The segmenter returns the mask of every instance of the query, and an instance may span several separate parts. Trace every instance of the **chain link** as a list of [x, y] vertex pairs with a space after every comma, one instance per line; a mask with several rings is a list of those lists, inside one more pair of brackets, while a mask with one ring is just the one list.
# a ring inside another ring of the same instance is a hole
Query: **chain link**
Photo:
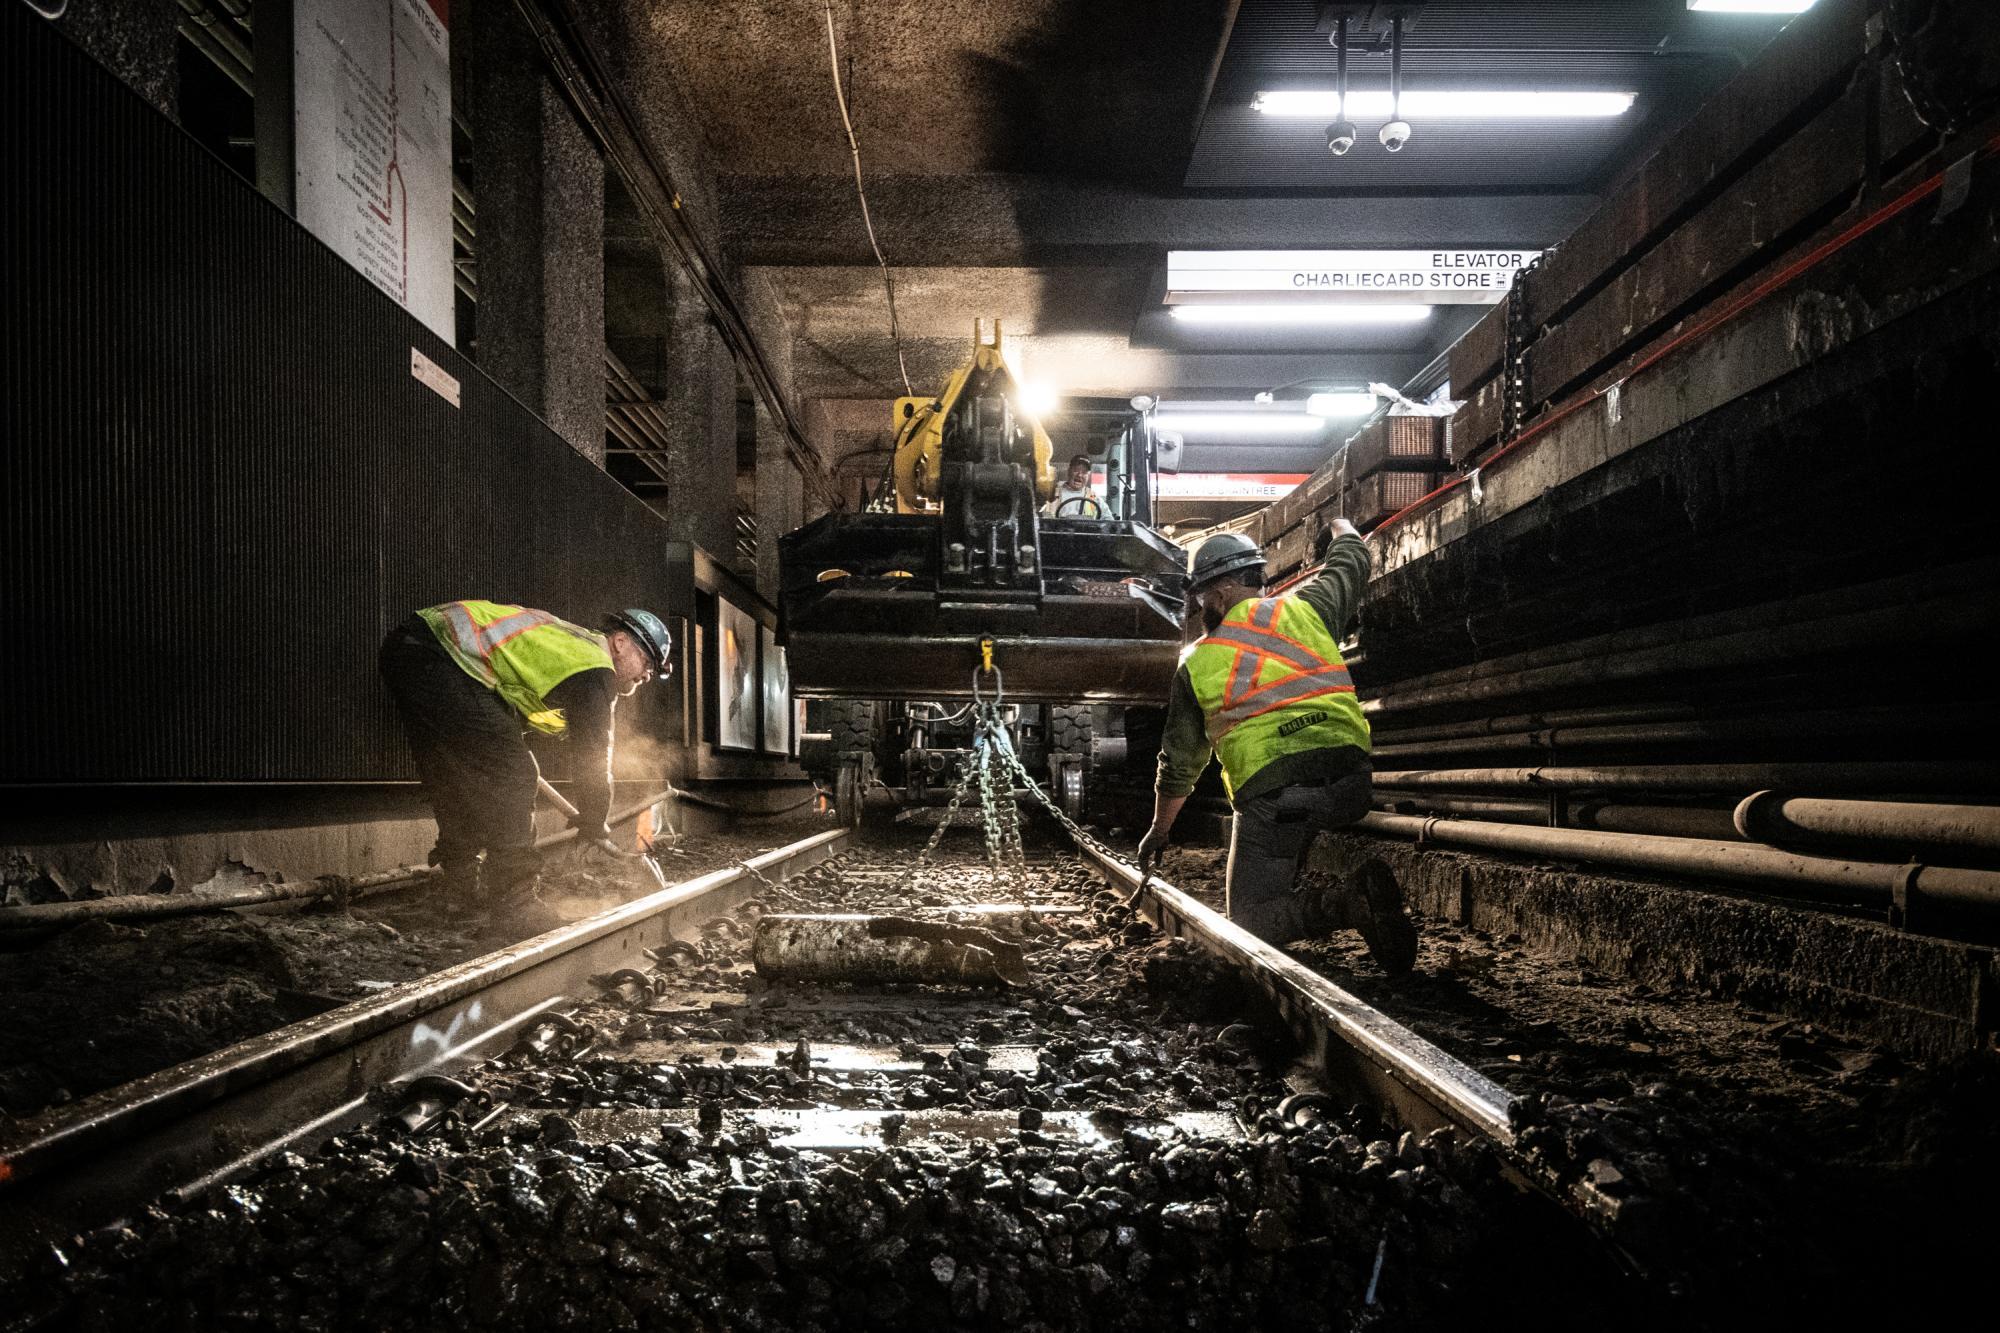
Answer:
[[927, 866], [941, 843], [946, 831], [956, 819], [956, 815], [969, 791], [974, 778], [973, 761], [969, 755], [961, 764], [959, 775], [943, 817], [932, 832], [921, 852], [905, 869], [892, 886], [892, 892], [900, 893], [923, 867]]
[[1086, 831], [1072, 819], [1030, 773], [1010, 746], [1003, 751], [1006, 762], [1012, 767], [1013, 775], [1068, 833], [1081, 844], [1106, 857], [1115, 860], [1123, 859]]

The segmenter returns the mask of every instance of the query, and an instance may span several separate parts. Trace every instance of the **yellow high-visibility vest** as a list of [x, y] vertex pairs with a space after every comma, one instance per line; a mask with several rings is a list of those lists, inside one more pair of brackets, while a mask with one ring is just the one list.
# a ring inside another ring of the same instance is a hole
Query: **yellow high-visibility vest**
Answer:
[[1209, 738], [1221, 762], [1226, 787], [1232, 795], [1260, 770], [1284, 754], [1352, 745], [1367, 752], [1371, 735], [1338, 645], [1316, 611], [1295, 597], [1246, 599], [1231, 609], [1218, 629], [1191, 646], [1185, 658], [1194, 692], [1205, 716]]
[[454, 661], [473, 678], [501, 695], [534, 729], [558, 735], [567, 727], [562, 711], [547, 708], [545, 697], [556, 685], [583, 670], [612, 668], [606, 637], [562, 620], [544, 611], [480, 600], [462, 600], [418, 611]]

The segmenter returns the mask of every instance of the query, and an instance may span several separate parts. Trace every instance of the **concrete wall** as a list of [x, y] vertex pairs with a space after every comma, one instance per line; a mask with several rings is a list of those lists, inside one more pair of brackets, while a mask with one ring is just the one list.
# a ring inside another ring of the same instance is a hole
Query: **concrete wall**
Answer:
[[466, 47], [478, 214], [477, 259], [479, 293], [477, 361], [574, 447], [601, 465], [604, 458], [604, 162], [568, 104], [545, 72], [539, 48], [511, 3], [478, 4], [459, 38]]
[[62, 17], [56, 21], [62, 31], [147, 101], [169, 116], [177, 119], [179, 84], [177, 34], [183, 9], [175, 0], [70, 0], [65, 6], [58, 0], [37, 0], [36, 7], [45, 11], [61, 8]]
[[1584, 963], [1595, 970], [1667, 990], [1685, 988], [1775, 1011], [1914, 1058], [1941, 1059], [1969, 1053], [1992, 1039], [1996, 977], [1994, 951], [1899, 930], [1863, 917], [1811, 910], [1718, 885], [1638, 880], [1416, 846], [1358, 835], [1327, 836], [1314, 846], [1313, 868], [1337, 872], [1372, 854], [1389, 863], [1413, 905], [1432, 918], [1452, 921], [1496, 936], [1519, 935], [1525, 948], [1546, 958]]

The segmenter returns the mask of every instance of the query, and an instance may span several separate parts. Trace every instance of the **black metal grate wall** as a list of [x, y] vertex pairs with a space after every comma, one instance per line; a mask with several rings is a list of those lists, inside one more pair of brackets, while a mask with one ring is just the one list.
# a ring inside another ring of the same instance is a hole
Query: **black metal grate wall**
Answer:
[[[0, 655], [0, 783], [377, 780], [407, 776], [407, 762], [373, 660], [384, 629], [417, 607], [464, 595], [526, 602], [584, 621], [620, 604], [665, 604], [665, 529], [659, 519], [313, 238], [23, 6], [0, 5], [0, 276], [8, 332], [0, 358], [0, 550], [7, 643]], [[410, 376], [413, 345], [463, 382], [459, 409]]]

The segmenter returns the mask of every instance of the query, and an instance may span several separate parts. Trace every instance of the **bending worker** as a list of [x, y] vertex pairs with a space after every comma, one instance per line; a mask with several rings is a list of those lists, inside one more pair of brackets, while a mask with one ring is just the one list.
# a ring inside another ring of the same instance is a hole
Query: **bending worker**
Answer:
[[1416, 933], [1393, 875], [1384, 863], [1371, 857], [1332, 895], [1294, 893], [1302, 853], [1316, 833], [1350, 824], [1369, 811], [1371, 794], [1370, 733], [1335, 638], [1351, 619], [1370, 571], [1370, 555], [1351, 523], [1336, 519], [1322, 572], [1293, 595], [1265, 597], [1264, 553], [1248, 537], [1229, 532], [1205, 540], [1190, 560], [1189, 610], [1199, 614], [1206, 635], [1184, 653], [1172, 690], [1159, 761], [1154, 817], [1138, 849], [1141, 868], [1151, 870], [1212, 751], [1218, 755], [1235, 814], [1226, 881], [1227, 913], [1234, 922], [1273, 945], [1354, 925], [1385, 972], [1406, 973], [1415, 961]]
[[381, 650], [380, 667], [397, 707], [438, 825], [438, 840], [429, 860], [443, 869], [450, 889], [468, 890], [479, 876], [479, 858], [484, 852], [484, 899], [496, 908], [534, 905], [540, 864], [532, 823], [540, 771], [524, 739], [524, 727], [562, 737], [577, 750], [576, 823], [581, 843], [621, 858], [606, 826], [611, 797], [610, 759], [615, 704], [653, 676], [670, 673], [671, 635], [659, 616], [629, 608], [606, 617], [601, 634], [566, 622], [543, 610], [467, 599], [420, 610], [391, 630]]

